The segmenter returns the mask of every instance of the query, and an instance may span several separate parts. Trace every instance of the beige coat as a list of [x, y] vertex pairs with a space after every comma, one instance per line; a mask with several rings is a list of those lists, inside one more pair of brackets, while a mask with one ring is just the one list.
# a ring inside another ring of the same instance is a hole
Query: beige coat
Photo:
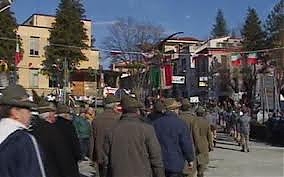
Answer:
[[197, 117], [193, 128], [193, 138], [195, 143], [197, 159], [197, 163], [200, 164], [208, 164], [209, 162], [209, 150], [210, 152], [213, 148], [212, 140], [212, 136], [210, 128], [210, 124], [209, 121], [202, 117]]

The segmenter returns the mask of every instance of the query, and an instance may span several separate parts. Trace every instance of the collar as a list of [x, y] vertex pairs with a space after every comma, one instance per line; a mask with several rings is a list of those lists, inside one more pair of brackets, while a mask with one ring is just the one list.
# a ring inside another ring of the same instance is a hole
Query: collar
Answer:
[[13, 119], [9, 118], [2, 118], [0, 121], [0, 143], [1, 143], [11, 134], [17, 130], [22, 129], [27, 129], [27, 127], [21, 123]]
[[137, 113], [124, 113], [123, 115], [122, 113], [121, 120], [132, 120], [137, 121], [135, 120], [139, 120], [143, 117], [140, 115], [135, 114]]

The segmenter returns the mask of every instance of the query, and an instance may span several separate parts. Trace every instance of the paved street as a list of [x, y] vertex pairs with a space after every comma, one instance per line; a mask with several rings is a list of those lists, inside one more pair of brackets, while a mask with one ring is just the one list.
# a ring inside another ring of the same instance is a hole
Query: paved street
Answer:
[[229, 138], [221, 134], [219, 135], [217, 147], [215, 149], [211, 154], [211, 160], [206, 173], [206, 177], [284, 177], [284, 148], [278, 147], [273, 147], [262, 143], [250, 142], [250, 151], [252, 151], [248, 153], [240, 152], [240, 147]]

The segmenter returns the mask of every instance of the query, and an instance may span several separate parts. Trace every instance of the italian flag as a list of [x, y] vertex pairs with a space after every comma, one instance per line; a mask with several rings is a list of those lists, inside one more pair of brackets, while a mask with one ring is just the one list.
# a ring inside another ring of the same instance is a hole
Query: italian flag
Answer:
[[241, 64], [241, 55], [239, 54], [235, 54], [231, 55], [231, 63], [233, 67], [239, 67]]
[[162, 67], [161, 68], [161, 88], [164, 89], [168, 89], [172, 88], [172, 82], [173, 70], [173, 66], [171, 64], [167, 64]]
[[21, 61], [23, 59], [23, 55], [20, 53], [20, 49], [19, 44], [17, 41], [16, 46], [15, 61], [15, 65], [17, 66]]
[[247, 64], [252, 65], [257, 64], [257, 53], [249, 53], [247, 59]]

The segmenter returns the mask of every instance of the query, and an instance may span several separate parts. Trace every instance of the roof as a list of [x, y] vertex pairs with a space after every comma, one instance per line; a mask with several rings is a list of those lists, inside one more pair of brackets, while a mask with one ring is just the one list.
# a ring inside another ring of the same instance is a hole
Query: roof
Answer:
[[193, 37], [174, 37], [168, 40], [176, 40], [189, 41], [203, 41]]
[[[33, 14], [25, 20], [22, 24], [23, 25], [26, 23], [35, 16], [37, 15], [38, 16], [42, 16], [51, 17], [55, 18], [56, 16], [57, 15], [43, 14], [39, 13], [35, 13]], [[84, 21], [92, 21], [89, 19], [81, 19]]]

